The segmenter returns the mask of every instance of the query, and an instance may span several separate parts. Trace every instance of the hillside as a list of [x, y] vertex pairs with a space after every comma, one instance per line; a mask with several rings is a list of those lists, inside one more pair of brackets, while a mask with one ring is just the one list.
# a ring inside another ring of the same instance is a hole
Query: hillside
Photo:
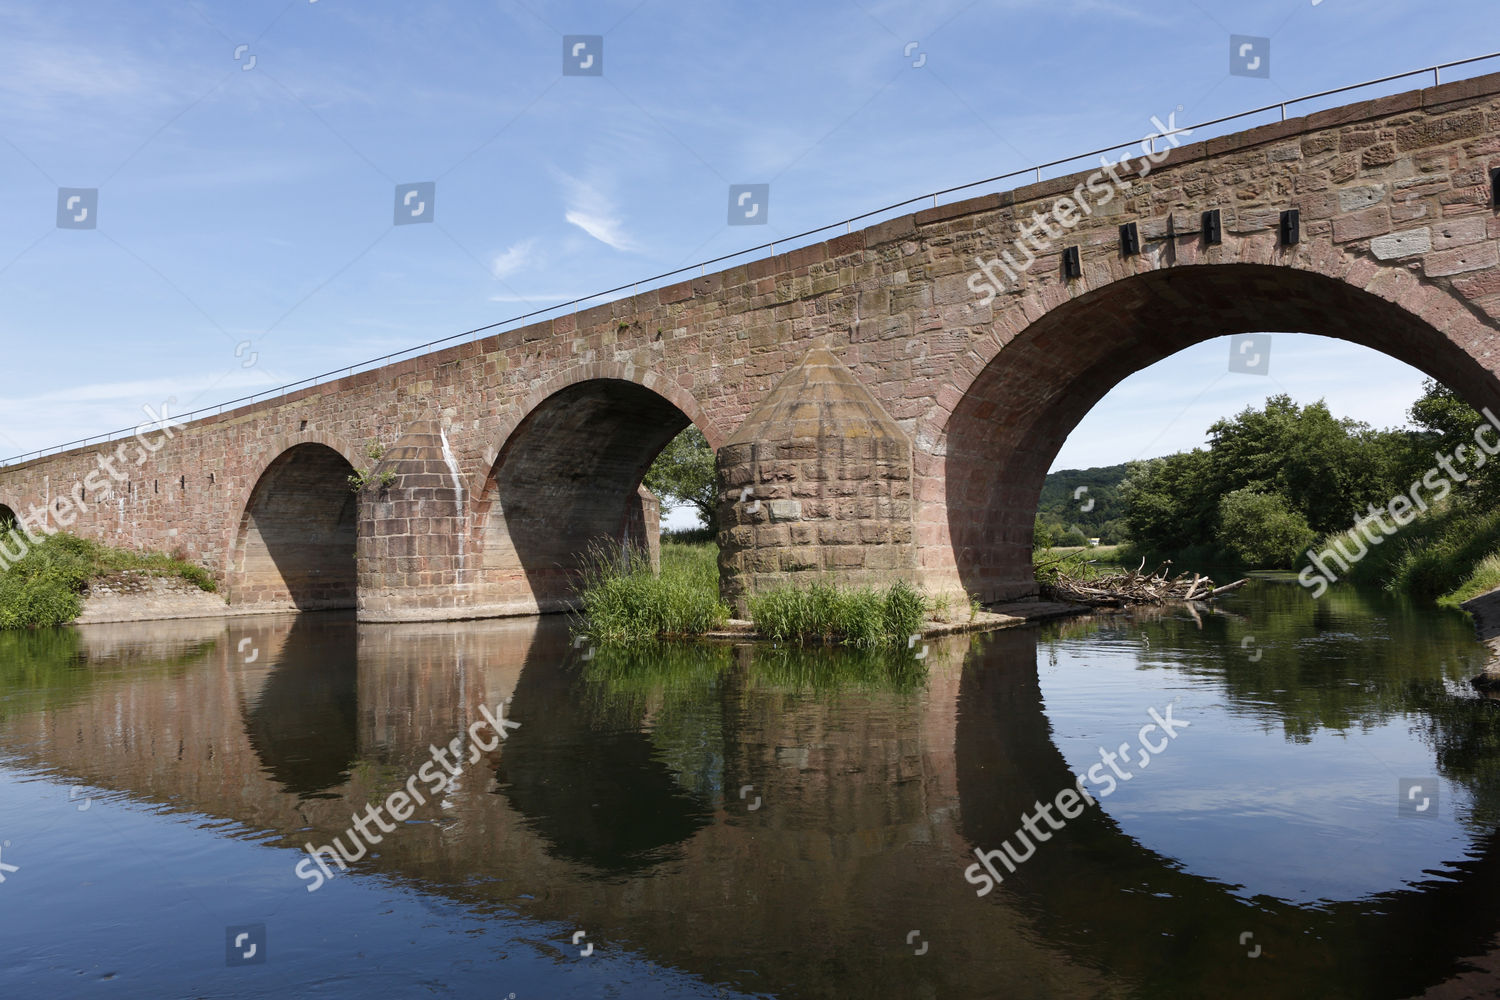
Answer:
[[1123, 540], [1123, 521], [1124, 509], [1119, 499], [1118, 488], [1126, 474], [1127, 464], [1079, 470], [1061, 470], [1049, 474], [1045, 479], [1038, 506], [1038, 518], [1059, 534], [1076, 525], [1087, 537], [1100, 537], [1106, 544]]

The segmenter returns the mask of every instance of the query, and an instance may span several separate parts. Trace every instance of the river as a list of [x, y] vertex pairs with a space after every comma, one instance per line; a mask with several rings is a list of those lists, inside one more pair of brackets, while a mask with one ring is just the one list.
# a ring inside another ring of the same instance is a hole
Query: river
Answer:
[[[575, 645], [562, 618], [367, 627], [337, 613], [0, 634], [0, 996], [9, 997], [880, 997], [1460, 997], [1500, 991], [1500, 705], [1467, 687], [1485, 659], [1465, 616], [1343, 586], [1314, 602], [1293, 582], [1259, 578], [1205, 614], [1177, 608], [1071, 619], [878, 654], [690, 644], [627, 652]], [[325, 880], [303, 848], [354, 842], [350, 817], [410, 787], [427, 793], [404, 820], [373, 825], [365, 855]], [[975, 853], [1015, 846], [1026, 815], [1071, 787], [1092, 791], [1093, 804], [1038, 830], [1026, 859], [980, 884]], [[448, 742], [485, 729], [485, 713], [514, 722], [494, 751], [466, 756], [430, 785], [417, 775]], [[1084, 776], [1122, 743], [1134, 748], [1117, 762], [1110, 794]]]

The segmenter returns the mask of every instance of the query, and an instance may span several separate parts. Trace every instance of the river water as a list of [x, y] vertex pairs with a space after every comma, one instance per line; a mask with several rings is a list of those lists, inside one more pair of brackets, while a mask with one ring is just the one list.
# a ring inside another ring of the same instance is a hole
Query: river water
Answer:
[[[1294, 584], [1266, 578], [1196, 616], [1186, 608], [1101, 616], [939, 641], [882, 655], [689, 645], [624, 653], [575, 645], [560, 618], [441, 625], [360, 626], [340, 615], [118, 626], [0, 635], [0, 996], [11, 997], [937, 997], [1462, 997], [1500, 992], [1500, 707], [1466, 686], [1484, 660], [1465, 616], [1338, 587], [1316, 603]], [[1023, 844], [1024, 817], [1071, 787], [1092, 791], [1095, 804], [1041, 832], [991, 890], [974, 854]], [[481, 708], [510, 725], [497, 749], [417, 777], [443, 746], [471, 729], [491, 743]], [[370, 822], [360, 858], [350, 817], [413, 787], [404, 821]], [[338, 839], [358, 859], [326, 880], [304, 852]], [[1120, 744], [1130, 747], [1110, 785], [1084, 777]], [[1142, 734], [1156, 713], [1176, 735]]]

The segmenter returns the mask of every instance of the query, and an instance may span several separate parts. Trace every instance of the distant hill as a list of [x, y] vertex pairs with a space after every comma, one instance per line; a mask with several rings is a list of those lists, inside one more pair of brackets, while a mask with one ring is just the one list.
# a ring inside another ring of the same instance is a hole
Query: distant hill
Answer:
[[1038, 515], [1044, 523], [1058, 526], [1063, 530], [1076, 525], [1089, 537], [1101, 537], [1107, 544], [1124, 540], [1123, 507], [1119, 500], [1118, 488], [1126, 473], [1127, 465], [1121, 464], [1113, 466], [1078, 470], [1062, 470], [1046, 475], [1038, 506]]

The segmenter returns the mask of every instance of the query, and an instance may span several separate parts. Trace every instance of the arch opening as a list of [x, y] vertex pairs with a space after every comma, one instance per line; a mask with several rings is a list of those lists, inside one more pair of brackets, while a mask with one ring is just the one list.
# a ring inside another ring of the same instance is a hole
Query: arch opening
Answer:
[[4, 504], [0, 504], [0, 533], [6, 532], [15, 528], [18, 524], [18, 520], [17, 516], [12, 508]]
[[348, 481], [354, 469], [339, 452], [322, 444], [299, 444], [283, 453], [265, 469], [250, 498], [239, 526], [232, 594], [233, 604], [282, 605], [304, 611], [354, 608], [357, 596], [356, 555], [358, 500]]
[[660, 500], [641, 485], [655, 458], [692, 421], [681, 409], [657, 393], [634, 382], [620, 379], [593, 379], [564, 388], [539, 403], [512, 432], [497, 457], [476, 509], [481, 573], [492, 593], [506, 606], [546, 613], [573, 608], [572, 588], [591, 546], [639, 546], [655, 557], [659, 544]]
[[1128, 277], [1070, 300], [1044, 314], [998, 351], [970, 385], [948, 420], [944, 438], [942, 509], [925, 515], [944, 526], [960, 587], [988, 602], [1025, 598], [1037, 593], [1031, 567], [1034, 520], [1045, 475], [1070, 433], [1109, 390], [1135, 372], [1195, 344], [1227, 335], [1265, 331], [1294, 331], [1339, 338], [1389, 355], [1444, 383], [1477, 408], [1500, 402], [1500, 380], [1463, 346], [1414, 313], [1393, 302], [1326, 276], [1282, 266], [1232, 264], [1180, 267]]

